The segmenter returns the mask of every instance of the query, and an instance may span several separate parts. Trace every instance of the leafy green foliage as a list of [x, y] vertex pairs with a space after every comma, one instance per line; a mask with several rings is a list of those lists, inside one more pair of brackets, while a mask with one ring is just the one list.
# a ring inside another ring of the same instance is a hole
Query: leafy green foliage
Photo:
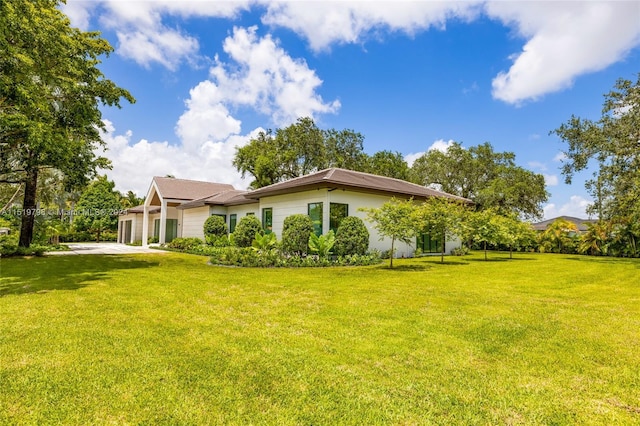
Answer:
[[366, 172], [378, 175], [404, 180], [409, 180], [410, 176], [410, 169], [402, 154], [397, 151], [393, 152], [388, 150], [384, 150], [375, 153], [375, 154], [368, 158]]
[[539, 240], [541, 251], [548, 251], [558, 253], [570, 253], [574, 251], [577, 240], [578, 227], [572, 222], [562, 218], [556, 220], [540, 235]]
[[341, 221], [336, 233], [336, 238], [334, 246], [334, 253], [337, 255], [363, 255], [368, 251], [370, 235], [363, 221], [359, 217], [353, 216], [348, 216]]
[[189, 237], [185, 238], [179, 237], [180, 238], [175, 238], [170, 242], [165, 245], [168, 247], [174, 249], [186, 251], [192, 250], [197, 247], [203, 245], [204, 243], [201, 239], [193, 237]]
[[567, 183], [571, 183], [574, 174], [587, 168], [592, 160], [596, 162], [598, 168], [593, 174], [593, 178], [586, 182], [586, 188], [595, 201], [589, 210], [597, 214], [603, 220], [631, 220], [640, 223], [640, 150], [638, 144], [640, 140], [640, 73], [635, 83], [629, 80], [621, 79], [617, 81], [612, 91], [605, 95], [601, 118], [595, 121], [574, 116], [552, 132], [559, 136], [568, 146], [563, 163], [562, 172]]
[[270, 233], [262, 235], [257, 234], [252, 243], [252, 249], [259, 251], [267, 251], [273, 249], [277, 247], [277, 239], [275, 233]]
[[314, 230], [313, 223], [310, 217], [304, 214], [295, 214], [286, 217], [283, 224], [282, 241], [282, 250], [286, 253], [295, 254], [303, 256], [307, 254], [309, 249], [309, 243], [310, 235]]
[[[42, 168], [55, 168], [62, 174], [66, 188], [82, 187], [94, 176], [97, 169], [110, 166], [107, 159], [96, 156], [97, 149], [104, 145], [99, 132], [105, 129], [100, 106], [119, 106], [122, 98], [134, 103], [134, 99], [129, 93], [104, 77], [98, 66], [102, 62], [99, 58], [112, 52], [113, 48], [95, 32], [84, 32], [71, 26], [69, 19], [59, 10], [60, 0], [14, 0], [0, 2], [0, 99], [2, 112], [0, 116], [0, 181], [8, 183], [24, 183], [23, 209], [35, 210], [38, 175]], [[31, 244], [35, 219], [33, 215], [22, 215], [19, 245], [27, 247]], [[99, 228], [106, 224], [97, 222], [94, 228]]]
[[476, 243], [480, 243], [483, 248], [485, 261], [488, 258], [487, 253], [488, 245], [496, 245], [500, 243], [502, 235], [501, 234], [502, 229], [500, 223], [499, 215], [493, 210], [481, 210], [483, 211], [469, 212], [467, 220], [467, 236]]
[[374, 226], [378, 232], [381, 240], [385, 237], [391, 238], [391, 246], [390, 267], [393, 267], [393, 261], [396, 239], [410, 245], [412, 239], [416, 237], [419, 227], [415, 219], [415, 213], [416, 206], [413, 200], [399, 200], [394, 198], [385, 203], [379, 208], [363, 208], [360, 210], [366, 212], [369, 220], [374, 223]]
[[220, 237], [226, 237], [228, 233], [228, 228], [226, 223], [223, 217], [214, 215], [208, 217], [205, 221], [203, 226], [203, 230], [205, 238], [209, 236]]
[[543, 176], [516, 166], [514, 153], [510, 152], [499, 153], [494, 151], [489, 142], [465, 150], [460, 143], [453, 143], [445, 152], [430, 150], [414, 162], [411, 170], [412, 180], [421, 185], [438, 185], [442, 191], [470, 199], [474, 202], [479, 210], [492, 208], [501, 214], [515, 213], [526, 218], [536, 218], [542, 216], [542, 205], [548, 198]]
[[233, 233], [233, 241], [237, 247], [251, 247], [253, 242], [257, 235], [263, 235], [264, 233], [259, 219], [252, 215], [243, 217], [241, 219], [238, 223]]
[[416, 225], [421, 233], [428, 234], [434, 239], [441, 242], [441, 262], [444, 262], [445, 247], [446, 241], [452, 240], [456, 237], [464, 233], [463, 225], [466, 212], [464, 206], [445, 199], [433, 197], [428, 199], [421, 205], [416, 208], [413, 213]]
[[327, 234], [319, 236], [312, 232], [309, 239], [309, 247], [312, 253], [316, 253], [319, 257], [324, 258], [328, 257], [335, 243], [335, 236], [333, 230], [330, 230]]
[[118, 193], [114, 190], [115, 186], [114, 182], [108, 180], [106, 175], [97, 177], [82, 194], [76, 206], [76, 217], [73, 223], [77, 231], [89, 231], [95, 235], [96, 241], [100, 241], [101, 235], [104, 231], [109, 230], [113, 231], [117, 229], [117, 216], [120, 211], [121, 205], [118, 198]]

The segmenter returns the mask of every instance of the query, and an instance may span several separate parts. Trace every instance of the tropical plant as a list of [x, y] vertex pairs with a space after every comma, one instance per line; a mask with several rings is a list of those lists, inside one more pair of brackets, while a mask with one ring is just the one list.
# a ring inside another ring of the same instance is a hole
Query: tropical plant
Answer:
[[276, 248], [277, 244], [277, 239], [275, 233], [262, 234], [264, 235], [257, 234], [254, 239], [252, 243], [252, 248], [257, 251], [265, 251], [270, 250]]
[[578, 250], [580, 253], [594, 255], [607, 255], [609, 246], [611, 243], [611, 234], [612, 230], [610, 222], [599, 221], [599, 222], [587, 224], [587, 231], [580, 236]]
[[540, 243], [545, 250], [548, 249], [553, 252], [562, 253], [573, 249], [575, 237], [579, 231], [577, 226], [574, 223], [563, 218], [558, 218], [540, 235]]
[[314, 233], [310, 233], [309, 243], [309, 247], [312, 252], [318, 254], [322, 258], [326, 258], [330, 254], [333, 247], [335, 243], [335, 236], [333, 230], [330, 230], [327, 234], [318, 236]]

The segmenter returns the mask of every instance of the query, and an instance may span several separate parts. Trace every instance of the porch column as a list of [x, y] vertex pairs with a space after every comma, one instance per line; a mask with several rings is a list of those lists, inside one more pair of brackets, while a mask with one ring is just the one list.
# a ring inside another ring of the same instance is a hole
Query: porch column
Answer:
[[142, 244], [143, 248], [148, 246], [148, 242], [149, 214], [149, 207], [145, 204], [143, 208], [143, 221], [142, 240]]
[[160, 222], [159, 239], [159, 243], [161, 244], [165, 244], [166, 240], [166, 230], [167, 208], [167, 202], [163, 199], [162, 198], [161, 205]]
[[131, 230], [130, 242], [128, 243], [134, 243], [135, 241], [135, 237], [138, 224], [137, 223], [137, 214], [134, 214], [133, 216]]

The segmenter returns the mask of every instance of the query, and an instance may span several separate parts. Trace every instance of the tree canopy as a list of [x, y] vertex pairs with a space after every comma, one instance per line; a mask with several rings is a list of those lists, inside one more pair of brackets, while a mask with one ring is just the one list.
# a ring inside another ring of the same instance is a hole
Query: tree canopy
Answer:
[[575, 173], [585, 169], [595, 162], [597, 166], [592, 179], [588, 180], [585, 186], [595, 201], [589, 211], [598, 214], [601, 219], [607, 219], [640, 221], [640, 139], [640, 73], [635, 83], [625, 79], [618, 80], [612, 90], [605, 95], [601, 118], [596, 121], [573, 116], [564, 124], [552, 131], [568, 144], [562, 169], [566, 182], [570, 184]]
[[494, 208], [501, 214], [516, 213], [524, 218], [537, 218], [542, 216], [542, 205], [548, 198], [543, 176], [515, 165], [515, 154], [511, 152], [495, 152], [489, 142], [467, 149], [457, 142], [451, 145], [446, 152], [435, 150], [429, 151], [415, 161], [411, 169], [412, 180], [419, 184], [428, 186], [436, 184], [442, 191], [471, 199], [479, 210]]
[[[104, 77], [98, 66], [103, 55], [107, 55], [114, 49], [96, 32], [85, 32], [71, 27], [69, 19], [57, 8], [61, 0], [16, 0], [0, 2], [0, 84], [0, 183], [24, 183], [23, 210], [35, 211], [38, 173], [42, 168], [52, 168], [61, 171], [66, 188], [85, 186], [95, 174], [97, 169], [108, 167], [108, 160], [95, 155], [95, 149], [104, 144], [100, 137], [100, 130], [105, 128], [101, 118], [100, 105], [119, 106], [122, 98], [135, 102], [130, 93]], [[32, 214], [22, 214], [20, 246], [29, 246], [33, 233], [34, 218]]]

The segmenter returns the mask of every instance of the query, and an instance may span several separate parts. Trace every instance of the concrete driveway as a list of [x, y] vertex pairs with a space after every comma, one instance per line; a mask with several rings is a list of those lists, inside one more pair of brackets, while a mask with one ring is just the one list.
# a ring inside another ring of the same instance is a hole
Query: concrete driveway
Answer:
[[48, 255], [67, 255], [90, 254], [125, 254], [148, 253], [165, 253], [164, 251], [140, 247], [142, 246], [132, 246], [110, 242], [96, 243], [84, 242], [82, 243], [70, 243], [66, 245], [71, 249], [68, 251], [59, 251], [45, 253]]

